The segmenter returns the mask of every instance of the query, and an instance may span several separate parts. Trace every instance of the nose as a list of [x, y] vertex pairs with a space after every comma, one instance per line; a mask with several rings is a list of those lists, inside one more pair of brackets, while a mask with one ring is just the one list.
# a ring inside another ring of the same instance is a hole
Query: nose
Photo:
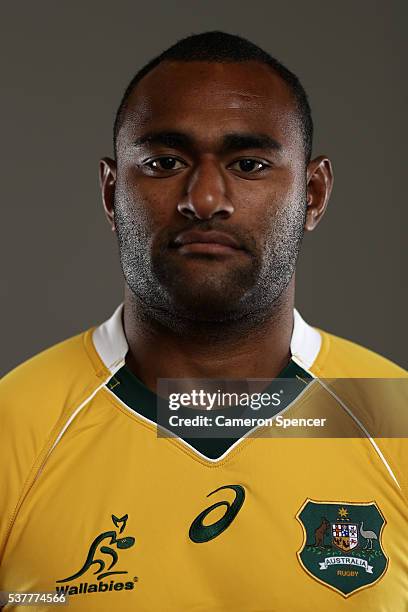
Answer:
[[177, 206], [177, 210], [182, 214], [190, 219], [194, 218], [206, 220], [210, 219], [216, 215], [223, 218], [227, 218], [231, 216], [234, 211], [233, 204], [227, 199], [225, 178], [222, 174], [222, 170], [214, 160], [207, 159], [202, 161], [190, 176], [184, 196]]

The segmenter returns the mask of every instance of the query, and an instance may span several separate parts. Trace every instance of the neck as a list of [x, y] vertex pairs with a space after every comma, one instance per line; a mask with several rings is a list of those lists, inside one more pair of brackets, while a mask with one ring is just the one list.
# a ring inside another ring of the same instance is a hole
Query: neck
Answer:
[[167, 326], [152, 316], [127, 288], [125, 294], [124, 319], [124, 328], [129, 347], [126, 359], [127, 365], [147, 387], [155, 391], [157, 378], [276, 378], [290, 359], [290, 343], [293, 327], [294, 285], [293, 280], [280, 299], [269, 312], [255, 313], [231, 322], [213, 323], [181, 320], [171, 326]]

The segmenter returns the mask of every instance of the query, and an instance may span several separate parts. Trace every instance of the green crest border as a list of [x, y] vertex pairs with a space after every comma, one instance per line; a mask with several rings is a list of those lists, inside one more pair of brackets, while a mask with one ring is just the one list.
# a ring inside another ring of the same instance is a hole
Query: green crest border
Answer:
[[[321, 500], [306, 498], [306, 499], [296, 514], [295, 517], [301, 526], [302, 530], [303, 540], [299, 549], [296, 553], [297, 558], [301, 567], [313, 580], [338, 593], [345, 599], [365, 589], [372, 587], [384, 577], [389, 567], [389, 558], [385, 551], [382, 540], [383, 530], [387, 523], [385, 518], [376, 501], [353, 502], [342, 500], [341, 501]], [[350, 506], [369, 506], [374, 505], [383, 520], [378, 537], [379, 544], [386, 561], [385, 567], [381, 574], [374, 581], [362, 586], [358, 587], [349, 593], [345, 593], [334, 586], [320, 579], [311, 572], [304, 564], [300, 556], [307, 544], [307, 533], [304, 525], [300, 517], [300, 515], [309, 502], [316, 504], [347, 505]]]

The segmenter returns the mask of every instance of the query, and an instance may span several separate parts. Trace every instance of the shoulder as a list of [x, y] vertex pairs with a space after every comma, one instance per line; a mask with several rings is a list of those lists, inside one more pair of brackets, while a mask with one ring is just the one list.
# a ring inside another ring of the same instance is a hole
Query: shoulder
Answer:
[[70, 415], [100, 386], [104, 383], [104, 376], [108, 377], [109, 371], [105, 368], [94, 347], [92, 339], [92, 329], [79, 335], [64, 341], [40, 353], [19, 366], [6, 375], [0, 383], [0, 430], [2, 434], [0, 442], [0, 480], [7, 494], [0, 499], [0, 514], [4, 519], [0, 525], [0, 552], [6, 541], [18, 509], [36, 476], [40, 471], [44, 461], [63, 423], [69, 421]]
[[63, 341], [45, 350], [31, 358], [8, 373], [0, 382], [0, 403], [8, 402], [21, 404], [23, 410], [31, 406], [31, 413], [34, 408], [33, 402], [40, 400], [42, 407], [52, 402], [54, 405], [71, 394], [87, 385], [96, 378], [102, 377], [107, 371], [94, 348], [92, 342], [92, 336], [93, 328], [78, 335]]
[[330, 387], [359, 421], [376, 441], [373, 445], [377, 450], [380, 457], [408, 500], [408, 447], [406, 435], [408, 424], [407, 404], [408, 392], [407, 382], [408, 372], [388, 359], [362, 346], [324, 331], [318, 330], [321, 335], [321, 347], [310, 371], [320, 379], [338, 379], [330, 382]]
[[[0, 419], [3, 425], [3, 431], [7, 431], [9, 437], [16, 435], [27, 437], [28, 446], [33, 447], [50, 437], [61, 419], [64, 420], [110, 378], [112, 370], [121, 365], [127, 350], [127, 344], [121, 325], [121, 306], [119, 306], [112, 317], [102, 324], [57, 344], [33, 357], [7, 374], [0, 383]], [[23, 447], [22, 439], [19, 447]]]
[[317, 376], [323, 378], [339, 377], [348, 378], [403, 378], [408, 377], [408, 372], [396, 364], [384, 357], [362, 346], [319, 329], [322, 341], [320, 350], [310, 370]]
[[41, 455], [51, 441], [61, 422], [101, 385], [110, 374], [100, 359], [92, 343], [92, 329], [88, 331], [64, 341], [36, 355], [7, 374], [0, 382], [0, 430], [5, 434], [1, 437], [0, 452], [2, 465], [13, 465], [21, 478]]
[[39, 471], [63, 423], [69, 422], [70, 417], [81, 404], [89, 398], [109, 378], [109, 371], [104, 365], [94, 347], [92, 339], [92, 329], [60, 343], [40, 353], [19, 366], [6, 375], [0, 383], [0, 430], [3, 434], [0, 441], [0, 479], [7, 492], [0, 501], [0, 515], [5, 519], [0, 526], [0, 550], [22, 499]]
[[18, 440], [19, 452], [32, 456], [39, 452], [53, 432], [59, 421], [83, 401], [108, 377], [109, 373], [93, 347], [92, 338], [92, 329], [64, 341], [36, 355], [7, 374], [0, 382], [0, 422], [2, 431], [7, 432], [7, 439], [13, 449], [13, 441]]

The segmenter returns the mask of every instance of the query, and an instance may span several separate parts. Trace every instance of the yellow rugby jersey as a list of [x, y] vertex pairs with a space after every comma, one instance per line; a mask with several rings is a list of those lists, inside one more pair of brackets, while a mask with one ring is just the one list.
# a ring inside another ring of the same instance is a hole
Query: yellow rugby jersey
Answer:
[[[107, 322], [41, 353], [6, 376], [0, 385], [1, 459], [0, 590], [11, 592], [57, 592], [69, 595], [68, 609], [88, 611], [115, 610], [220, 612], [327, 611], [403, 612], [408, 609], [408, 440], [401, 438], [371, 438], [349, 408], [354, 398], [370, 426], [371, 392], [359, 389], [351, 398], [316, 378], [406, 378], [407, 372], [368, 350], [308, 326], [296, 312], [291, 347], [292, 359], [283, 376], [298, 377], [300, 388], [293, 402], [286, 408], [285, 416], [296, 418], [324, 413], [335, 418], [335, 430], [348, 437], [295, 438], [271, 428], [268, 437], [261, 437], [261, 430], [239, 440], [220, 441], [215, 449], [193, 440], [158, 437], [154, 417], [154, 395], [123, 365], [127, 349], [119, 308]], [[407, 410], [399, 394], [392, 397], [393, 409]], [[14, 604], [6, 604], [5, 610], [21, 609]]]

